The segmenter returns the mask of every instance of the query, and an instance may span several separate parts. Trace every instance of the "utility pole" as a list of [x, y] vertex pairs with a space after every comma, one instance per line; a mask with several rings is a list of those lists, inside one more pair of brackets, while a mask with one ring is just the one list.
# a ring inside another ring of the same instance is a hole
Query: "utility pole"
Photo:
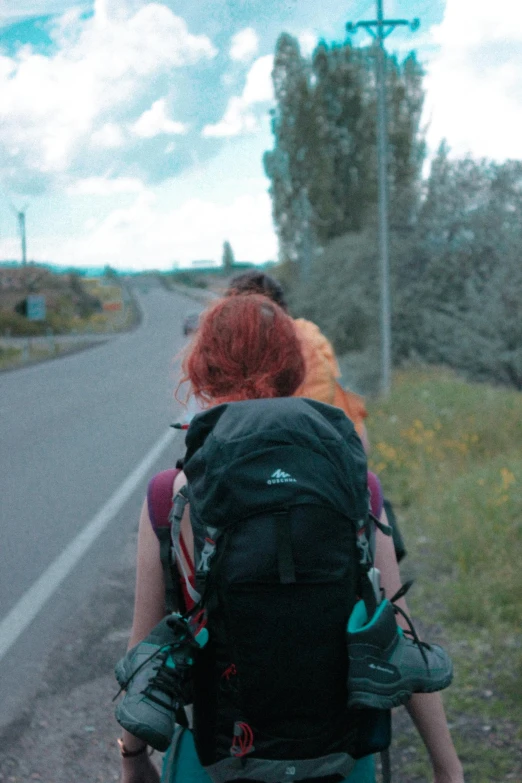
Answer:
[[27, 261], [26, 254], [26, 238], [25, 215], [25, 210], [18, 210], [17, 214], [19, 225], [21, 239], [22, 261], [22, 265], [25, 266]]
[[420, 23], [418, 18], [411, 21], [400, 19], [384, 20], [383, 0], [377, 0], [377, 19], [369, 21], [348, 22], [346, 28], [348, 33], [356, 32], [360, 28], [366, 29], [374, 38], [376, 45], [377, 126], [378, 142], [378, 223], [381, 289], [380, 293], [381, 315], [381, 390], [384, 395], [389, 395], [391, 383], [391, 320], [388, 229], [388, 143], [387, 120], [386, 75], [386, 54], [383, 41], [398, 26], [408, 26], [413, 31], [417, 30]]

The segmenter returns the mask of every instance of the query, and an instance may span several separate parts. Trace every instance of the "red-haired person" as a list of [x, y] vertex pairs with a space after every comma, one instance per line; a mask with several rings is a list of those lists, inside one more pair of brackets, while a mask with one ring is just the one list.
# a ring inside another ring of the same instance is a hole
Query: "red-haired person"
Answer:
[[[369, 446], [366, 428], [364, 420], [368, 416], [362, 396], [340, 385], [341, 372], [332, 345], [316, 324], [303, 318], [294, 319], [294, 324], [300, 339], [306, 370], [304, 380], [293, 396], [306, 397], [338, 407], [351, 419], [366, 451]], [[226, 296], [253, 294], [263, 294], [287, 311], [287, 304], [282, 287], [274, 278], [259, 270], [249, 270], [235, 276], [230, 280]]]
[[302, 383], [305, 376], [305, 367], [298, 337], [292, 320], [279, 306], [259, 295], [239, 297], [237, 301], [224, 299], [213, 305], [204, 316], [189, 352], [184, 362], [185, 381], [190, 381], [193, 394], [206, 406], [230, 401], [291, 396]]
[[[184, 380], [190, 382], [194, 393], [205, 408], [225, 402], [293, 396], [304, 380], [305, 366], [293, 321], [278, 305], [262, 296], [251, 295], [226, 298], [217, 302], [204, 314], [200, 327], [183, 362]], [[152, 525], [148, 502], [144, 501], [139, 524], [135, 605], [129, 649], [143, 640], [165, 616], [165, 584], [160, 558], [160, 545]], [[431, 759], [436, 783], [463, 783], [462, 771], [449, 734], [439, 694], [413, 694], [408, 708], [427, 746]], [[184, 730], [174, 747], [170, 747], [163, 759], [162, 783], [210, 783], [210, 779], [198, 760], [191, 732]], [[125, 730], [120, 740], [122, 755], [121, 783], [158, 783], [160, 777], [142, 741]], [[376, 558], [375, 565], [381, 570], [382, 586], [390, 596], [400, 588], [400, 577], [391, 539], [377, 530]], [[375, 783], [373, 756], [359, 759], [345, 783]], [[182, 520], [180, 536], [181, 548], [188, 553], [186, 565], [193, 565], [190, 552], [192, 536], [191, 522], [186, 510]], [[182, 471], [169, 489], [168, 498], [180, 490], [186, 480]], [[317, 778], [308, 783], [326, 783], [326, 779]], [[402, 608], [407, 609], [402, 598]]]

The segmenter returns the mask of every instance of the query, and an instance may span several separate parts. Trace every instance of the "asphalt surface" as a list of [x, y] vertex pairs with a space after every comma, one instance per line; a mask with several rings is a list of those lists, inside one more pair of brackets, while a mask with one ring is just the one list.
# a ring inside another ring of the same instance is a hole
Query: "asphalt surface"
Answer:
[[160, 469], [171, 466], [182, 449], [182, 440], [168, 435], [170, 423], [179, 418], [181, 408], [172, 395], [179, 376], [175, 360], [186, 341], [181, 332], [184, 315], [202, 307], [184, 296], [168, 292], [149, 281], [146, 293], [137, 291], [144, 317], [141, 327], [87, 351], [0, 375], [0, 449], [3, 457], [0, 478], [0, 731], [8, 732], [30, 713], [65, 629], [84, 615], [106, 576], [122, 568], [126, 548], [136, 526], [148, 479]]

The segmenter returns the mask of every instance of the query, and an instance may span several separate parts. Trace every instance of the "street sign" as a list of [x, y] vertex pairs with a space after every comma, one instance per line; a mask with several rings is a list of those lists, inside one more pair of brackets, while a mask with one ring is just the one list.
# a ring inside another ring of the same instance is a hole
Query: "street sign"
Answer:
[[46, 303], [45, 296], [37, 295], [28, 295], [26, 300], [27, 310], [27, 319], [33, 321], [43, 321], [46, 317]]

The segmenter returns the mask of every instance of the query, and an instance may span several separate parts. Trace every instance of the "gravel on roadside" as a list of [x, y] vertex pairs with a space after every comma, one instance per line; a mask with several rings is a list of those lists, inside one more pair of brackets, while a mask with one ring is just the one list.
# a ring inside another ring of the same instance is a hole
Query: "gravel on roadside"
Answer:
[[132, 620], [136, 534], [129, 538], [123, 562], [104, 578], [86, 606], [80, 610], [57, 641], [39, 691], [27, 705], [24, 714], [0, 734], [0, 782], [5, 783], [26, 783], [34, 780], [46, 783], [72, 783], [76, 781], [108, 782], [119, 780], [119, 752], [115, 742], [120, 729], [114, 718], [114, 706], [112, 699], [119, 689], [113, 674], [114, 663], [125, 653]]

